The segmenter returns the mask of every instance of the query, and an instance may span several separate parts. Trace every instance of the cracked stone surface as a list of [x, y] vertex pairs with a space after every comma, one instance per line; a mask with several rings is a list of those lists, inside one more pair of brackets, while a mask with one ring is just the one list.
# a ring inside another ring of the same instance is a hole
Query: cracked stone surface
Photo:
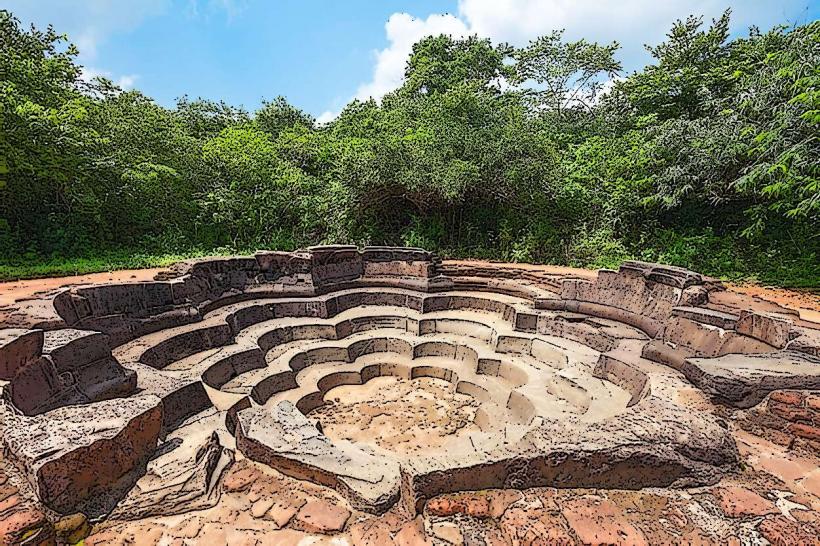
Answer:
[[442, 449], [450, 436], [475, 432], [479, 429], [474, 422], [478, 403], [468, 395], [454, 392], [447, 381], [428, 377], [409, 380], [395, 377], [377, 377], [362, 385], [347, 385], [334, 388], [325, 395], [326, 404], [317, 408], [308, 414], [309, 418], [318, 420], [324, 435], [335, 440], [358, 442], [390, 452], [406, 454], [426, 450]]

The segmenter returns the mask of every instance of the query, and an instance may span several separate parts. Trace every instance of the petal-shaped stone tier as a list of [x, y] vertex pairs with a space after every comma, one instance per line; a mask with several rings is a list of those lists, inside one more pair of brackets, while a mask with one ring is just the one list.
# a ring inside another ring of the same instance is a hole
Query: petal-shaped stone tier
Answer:
[[[720, 284], [679, 268], [628, 261], [617, 272], [602, 270], [594, 279], [542, 276], [501, 264], [496, 268], [442, 264], [434, 255], [418, 249], [337, 246], [291, 253], [263, 252], [248, 258], [212, 259], [181, 263], [152, 283], [75, 287], [14, 312], [0, 335], [0, 379], [3, 390], [3, 445], [28, 476], [44, 503], [61, 512], [83, 509], [106, 513], [126, 494], [115, 513], [120, 518], [156, 513], [155, 506], [170, 498], [172, 511], [216, 503], [219, 477], [233, 459], [231, 449], [292, 475], [335, 488], [359, 509], [381, 513], [400, 499], [411, 511], [438, 493], [495, 487], [612, 487], [683, 486], [712, 483], [738, 463], [735, 446], [722, 421], [680, 404], [677, 393], [692, 383], [720, 402], [744, 407], [755, 403], [774, 387], [820, 388], [819, 329], [779, 310], [738, 309], [723, 302]], [[395, 453], [364, 442], [334, 440], [324, 435], [311, 416], [334, 387], [363, 384], [382, 376], [437, 378], [455, 393], [472, 397], [477, 408], [471, 430], [449, 436], [436, 448]]]

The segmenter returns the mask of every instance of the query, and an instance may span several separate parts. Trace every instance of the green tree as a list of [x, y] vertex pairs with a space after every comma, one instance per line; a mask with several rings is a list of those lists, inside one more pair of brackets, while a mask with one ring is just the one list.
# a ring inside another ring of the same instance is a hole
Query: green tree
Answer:
[[186, 95], [177, 100], [176, 114], [186, 126], [189, 133], [196, 138], [201, 139], [209, 138], [214, 136], [224, 129], [231, 126], [250, 122], [250, 116], [244, 109], [231, 106], [223, 101], [213, 101], [202, 99], [190, 100]]
[[481, 39], [474, 35], [460, 40], [445, 35], [424, 38], [415, 44], [405, 70], [405, 82], [402, 88], [403, 93], [417, 93], [428, 94], [443, 93], [457, 85], [474, 83], [481, 87], [499, 89], [500, 80], [511, 75], [511, 69], [505, 62], [512, 50], [506, 45], [493, 46], [489, 39]]
[[649, 48], [653, 62], [621, 80], [617, 45], [565, 40], [561, 30], [539, 38], [520, 49], [478, 38], [427, 37], [413, 46], [402, 86], [380, 100], [352, 101], [333, 122], [319, 127], [311, 116], [278, 97], [251, 113], [221, 101], [181, 98], [174, 108], [165, 108], [137, 91], [124, 91], [105, 78], [84, 81], [75, 46], [52, 29], [23, 28], [10, 13], [0, 10], [0, 266], [121, 253], [243, 251], [261, 247], [289, 249], [325, 241], [421, 245], [449, 256], [470, 256], [612, 267], [628, 257], [675, 263], [718, 275], [753, 275], [770, 282], [820, 286], [820, 198], [818, 132], [820, 120], [820, 22], [729, 38], [729, 11], [707, 26], [696, 16], [674, 23], [665, 41]]
[[220, 242], [241, 248], [270, 245], [292, 247], [302, 242], [300, 230], [304, 196], [314, 190], [311, 178], [281, 159], [269, 134], [250, 124], [226, 128], [203, 145], [203, 161], [211, 168], [212, 179], [202, 196], [202, 211], [205, 221], [214, 224]]
[[568, 110], [591, 112], [606, 82], [617, 76], [623, 67], [613, 56], [620, 46], [615, 42], [604, 46], [582, 40], [567, 43], [563, 39], [563, 31], [555, 31], [549, 35], [540, 37], [532, 41], [524, 48], [515, 51], [514, 56], [516, 61], [513, 81], [520, 85], [532, 85], [526, 89], [525, 94], [537, 112], [551, 112], [560, 115]]
[[640, 115], [653, 114], [661, 120], [682, 118], [695, 119], [713, 112], [714, 99], [725, 95], [732, 84], [732, 71], [726, 68], [731, 59], [731, 45], [728, 40], [729, 32], [730, 10], [726, 11], [704, 31], [701, 17], [690, 16], [686, 20], [675, 22], [665, 41], [657, 46], [645, 46], [656, 62], [637, 72], [620, 85], [620, 90], [628, 95], [631, 104]]
[[309, 129], [314, 128], [315, 120], [312, 116], [295, 107], [288, 103], [284, 97], [280, 96], [272, 101], [263, 101], [262, 107], [254, 113], [254, 117], [260, 128], [270, 134], [275, 138], [284, 130], [298, 126]]
[[[93, 91], [94, 87], [80, 79], [82, 69], [74, 62], [78, 51], [51, 27], [42, 32], [33, 28], [26, 32], [8, 11], [0, 11], [0, 125], [2, 131], [0, 141], [0, 181], [0, 231], [9, 246], [2, 250], [9, 252], [35, 251], [50, 247], [49, 242], [59, 238], [81, 246], [87, 237], [71, 216], [72, 210], [82, 202], [76, 198], [87, 183], [93, 157], [91, 151], [100, 138], [90, 126], [88, 117], [93, 100], [85, 93]], [[46, 224], [49, 218], [60, 218], [59, 228], [52, 230]]]

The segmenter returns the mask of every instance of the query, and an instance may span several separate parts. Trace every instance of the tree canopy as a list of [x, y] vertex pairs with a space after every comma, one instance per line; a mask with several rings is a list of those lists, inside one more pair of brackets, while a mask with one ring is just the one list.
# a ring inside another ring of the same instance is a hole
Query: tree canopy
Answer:
[[695, 16], [674, 23], [664, 42], [647, 47], [653, 62], [637, 73], [623, 74], [617, 45], [568, 40], [558, 31], [516, 48], [477, 37], [430, 36], [413, 45], [402, 86], [379, 101], [352, 101], [334, 121], [323, 125], [279, 96], [252, 112], [224, 103], [181, 97], [174, 108], [162, 107], [138, 91], [123, 91], [106, 79], [83, 80], [75, 46], [53, 29], [24, 28], [8, 11], [0, 13], [0, 264], [77, 257], [112, 251], [167, 252], [293, 248], [319, 243], [402, 244], [427, 247], [448, 256], [468, 256], [606, 267], [631, 257], [685, 265], [716, 275], [749, 276], [783, 284], [820, 286], [820, 22], [729, 38], [730, 12], [708, 25]]

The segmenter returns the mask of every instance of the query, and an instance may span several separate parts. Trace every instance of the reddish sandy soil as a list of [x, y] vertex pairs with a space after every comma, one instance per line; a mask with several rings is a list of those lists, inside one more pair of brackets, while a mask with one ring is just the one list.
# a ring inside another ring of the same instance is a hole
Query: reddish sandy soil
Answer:
[[152, 280], [156, 273], [163, 270], [163, 267], [154, 269], [132, 270], [126, 270], [91, 274], [78, 276], [60, 277], [15, 281], [0, 283], [0, 307], [13, 303], [18, 300], [31, 298], [37, 294], [48, 292], [67, 286], [93, 283], [114, 282], [131, 282]]
[[802, 319], [820, 323], [820, 289], [808, 290], [793, 290], [750, 284], [743, 284], [739, 285], [727, 283], [727, 287], [736, 292], [772, 302], [798, 311]]

